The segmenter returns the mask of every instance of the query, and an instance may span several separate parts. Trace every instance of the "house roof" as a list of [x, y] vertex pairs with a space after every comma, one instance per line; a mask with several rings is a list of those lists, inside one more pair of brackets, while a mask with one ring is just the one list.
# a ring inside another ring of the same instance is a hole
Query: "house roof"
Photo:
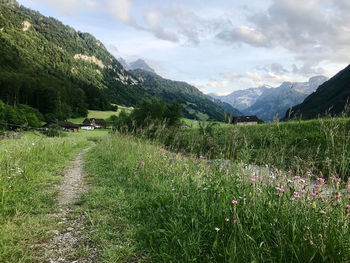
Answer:
[[87, 118], [86, 118], [83, 122], [83, 125], [89, 126], [90, 124], [90, 126], [94, 124], [93, 123], [97, 124], [98, 125], [102, 125], [102, 126], [106, 124], [104, 123], [106, 123], [104, 119]]
[[257, 116], [236, 116], [238, 117], [234, 117], [232, 118], [233, 122], [233, 123], [242, 122], [258, 122], [259, 120]]
[[95, 119], [95, 123], [101, 125], [105, 125], [106, 121], [103, 119]]
[[55, 121], [51, 121], [47, 123], [43, 126], [43, 128], [47, 128], [53, 125], [53, 124], [57, 124], [59, 126], [63, 128], [72, 129], [78, 129], [79, 127], [80, 126], [71, 122], [65, 121], [61, 121], [53, 120]]

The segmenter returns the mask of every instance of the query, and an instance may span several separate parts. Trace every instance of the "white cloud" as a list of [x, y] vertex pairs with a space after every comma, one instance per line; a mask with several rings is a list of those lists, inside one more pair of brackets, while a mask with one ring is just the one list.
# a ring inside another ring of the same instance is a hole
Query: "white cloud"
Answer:
[[66, 15], [71, 15], [77, 10], [81, 8], [87, 7], [89, 8], [96, 1], [92, 0], [87, 1], [79, 0], [53, 0], [49, 1], [45, 0], [27, 0], [22, 3], [26, 5], [29, 4], [33, 4], [48, 5], [52, 8], [59, 13]]
[[131, 24], [133, 24], [132, 20], [130, 17], [131, 7], [132, 5], [131, 0], [105, 0], [105, 4], [107, 8], [108, 11], [112, 14], [119, 20], [124, 23]]
[[268, 45], [268, 41], [266, 37], [260, 32], [252, 28], [244, 26], [239, 26], [239, 27], [228, 30], [223, 31], [218, 34], [217, 33], [217, 38], [224, 41], [224, 42], [233, 43], [245, 43], [249, 44], [253, 46], [263, 47]]

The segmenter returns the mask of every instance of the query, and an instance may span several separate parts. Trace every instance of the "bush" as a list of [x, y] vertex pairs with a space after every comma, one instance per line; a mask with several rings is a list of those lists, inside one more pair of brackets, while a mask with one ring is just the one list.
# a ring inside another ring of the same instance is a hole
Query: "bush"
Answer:
[[51, 126], [48, 130], [44, 131], [44, 134], [49, 137], [64, 137], [65, 135], [61, 128], [61, 127], [56, 124], [55, 124]]

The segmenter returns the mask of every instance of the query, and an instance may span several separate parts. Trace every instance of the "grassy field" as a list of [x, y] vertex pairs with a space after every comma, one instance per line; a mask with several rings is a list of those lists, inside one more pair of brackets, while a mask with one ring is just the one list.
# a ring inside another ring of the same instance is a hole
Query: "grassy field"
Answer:
[[195, 154], [197, 157], [204, 156], [213, 159], [227, 159], [248, 164], [267, 165], [273, 166], [284, 169], [291, 169], [298, 174], [303, 175], [310, 171], [326, 177], [339, 176], [344, 179], [350, 176], [350, 119], [323, 119], [310, 121], [262, 124], [261, 125], [241, 126], [224, 124], [206, 123], [192, 123], [193, 128], [171, 131], [158, 131], [156, 140], [160, 141], [175, 151]]
[[348, 180], [350, 164], [350, 119], [332, 119], [247, 126], [219, 125], [211, 123], [202, 123], [189, 129], [164, 130], [154, 133], [151, 140], [146, 131], [141, 131], [137, 136], [114, 134], [101, 130], [72, 133], [60, 138], [49, 138], [37, 132], [26, 132], [22, 139], [0, 140], [0, 262], [43, 262], [43, 244], [53, 236], [51, 231], [57, 228], [57, 219], [49, 216], [57, 210], [56, 189], [65, 168], [69, 167], [76, 154], [95, 143], [86, 156], [86, 170], [89, 174], [90, 192], [79, 201], [79, 210], [89, 220], [84, 233], [97, 248], [98, 262], [350, 262], [350, 184]]
[[102, 262], [350, 262], [350, 240], [348, 195], [350, 186], [336, 180], [325, 181], [310, 174], [300, 177], [293, 173], [263, 169], [246, 169], [226, 161], [211, 161], [192, 158], [169, 152], [144, 140], [126, 136], [108, 136], [87, 155], [91, 183], [95, 188], [84, 198], [83, 205], [89, 214], [93, 242], [98, 246]]
[[48, 230], [56, 229], [55, 222], [52, 216], [50, 219], [47, 215], [55, 211], [56, 207], [55, 197], [57, 193], [54, 186], [60, 181], [64, 169], [70, 165], [70, 161], [75, 158], [76, 154], [91, 144], [90, 140], [94, 138], [106, 135], [107, 131], [94, 131], [92, 132], [81, 132], [74, 134], [69, 134], [65, 137], [59, 138], [49, 138], [39, 133], [33, 132], [27, 132], [22, 139], [0, 140], [0, 258], [0, 262], [43, 262], [37, 259], [41, 256], [40, 244], [49, 238]]
[[[103, 111], [89, 110], [87, 118], [88, 118], [107, 119], [113, 115], [117, 115], [117, 117], [122, 110], [123, 110], [127, 112], [128, 113], [130, 113], [132, 109], [130, 108], [119, 106], [118, 105], [118, 110], [117, 112], [113, 111]], [[82, 124], [85, 119], [85, 117], [80, 117], [82, 118], [76, 118], [67, 120], [76, 124]]]

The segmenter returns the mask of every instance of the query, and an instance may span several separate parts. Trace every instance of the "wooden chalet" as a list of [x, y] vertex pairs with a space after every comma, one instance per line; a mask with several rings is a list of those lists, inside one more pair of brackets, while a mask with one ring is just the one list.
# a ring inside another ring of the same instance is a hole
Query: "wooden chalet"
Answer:
[[88, 118], [84, 120], [82, 125], [80, 126], [82, 130], [87, 130], [102, 129], [106, 128], [106, 121], [103, 119]]
[[65, 121], [60, 121], [54, 120], [56, 121], [51, 121], [47, 123], [43, 126], [42, 125], [42, 129], [47, 130], [53, 126], [53, 125], [57, 125], [62, 128], [62, 130], [69, 132], [78, 132], [79, 130], [79, 125], [75, 124], [71, 122]]
[[257, 116], [238, 116], [236, 117], [232, 117], [232, 124], [239, 125], [249, 125], [258, 124], [258, 122], [259, 120]]

